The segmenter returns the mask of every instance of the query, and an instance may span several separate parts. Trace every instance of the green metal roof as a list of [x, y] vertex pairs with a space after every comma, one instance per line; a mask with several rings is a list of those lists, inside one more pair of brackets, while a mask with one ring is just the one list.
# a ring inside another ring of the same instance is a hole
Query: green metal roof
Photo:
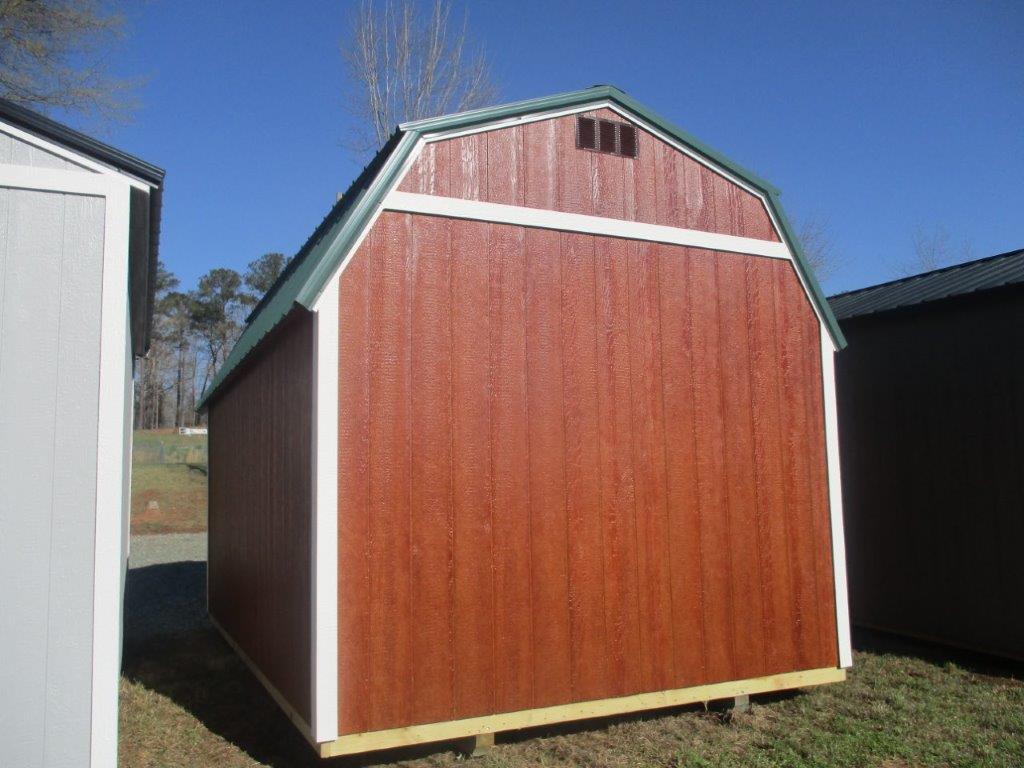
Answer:
[[422, 134], [466, 128], [481, 124], [546, 111], [569, 108], [596, 102], [612, 102], [631, 112], [669, 136], [727, 170], [762, 193], [780, 225], [783, 239], [795, 255], [796, 268], [810, 290], [812, 301], [824, 319], [835, 345], [841, 349], [846, 342], [779, 201], [779, 192], [775, 187], [727, 158], [612, 86], [602, 85], [582, 90], [402, 124], [355, 181], [292, 260], [279, 279], [249, 316], [246, 328], [204, 394], [197, 407], [202, 410], [258, 344], [296, 305], [310, 309], [386, 195], [397, 182], [399, 173]]

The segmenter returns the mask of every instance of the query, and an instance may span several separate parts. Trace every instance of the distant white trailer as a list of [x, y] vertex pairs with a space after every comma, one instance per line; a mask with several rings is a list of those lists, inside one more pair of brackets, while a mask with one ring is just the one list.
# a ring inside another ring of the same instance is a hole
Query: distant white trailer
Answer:
[[123, 588], [127, 553], [134, 357], [147, 352], [164, 171], [12, 103], [0, 100], [0, 465], [0, 711], [0, 764], [28, 768], [43, 766], [114, 766], [117, 758], [117, 716]]
[[179, 435], [188, 436], [195, 436], [199, 435], [204, 436], [208, 434], [208, 428], [204, 427], [179, 427]]

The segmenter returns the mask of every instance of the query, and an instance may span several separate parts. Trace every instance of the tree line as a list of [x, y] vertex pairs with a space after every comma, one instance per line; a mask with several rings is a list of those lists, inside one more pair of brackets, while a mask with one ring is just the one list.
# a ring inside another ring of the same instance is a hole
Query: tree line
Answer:
[[138, 361], [134, 408], [136, 428], [196, 426], [200, 418], [195, 411], [196, 404], [241, 333], [247, 315], [274, 283], [285, 267], [286, 259], [282, 253], [266, 253], [250, 263], [244, 273], [225, 267], [214, 268], [205, 273], [191, 290], [181, 290], [180, 279], [161, 262], [157, 268], [150, 353]]

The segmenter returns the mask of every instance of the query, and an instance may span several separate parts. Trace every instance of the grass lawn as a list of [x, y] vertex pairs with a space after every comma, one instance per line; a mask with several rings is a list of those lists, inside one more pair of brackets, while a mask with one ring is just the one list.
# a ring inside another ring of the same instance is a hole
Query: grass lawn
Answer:
[[134, 432], [131, 519], [131, 534], [178, 533], [206, 531], [207, 525], [207, 445], [205, 436], [183, 436], [172, 430], [142, 430]]
[[[635, 766], [744, 766], [833, 766], [895, 768], [926, 766], [1024, 766], [1024, 685], [1009, 672], [974, 668], [906, 653], [875, 649], [858, 653], [848, 682], [799, 692], [756, 698], [749, 713], [737, 715], [694, 707], [499, 736], [494, 752], [472, 763], [482, 768], [542, 766], [588, 766], [624, 768]], [[287, 766], [360, 765], [452, 766], [463, 761], [452, 744], [321, 762], [214, 630], [204, 628], [166, 646], [139, 654], [126, 651], [126, 666], [121, 685], [121, 765], [126, 767], [161, 766]]]

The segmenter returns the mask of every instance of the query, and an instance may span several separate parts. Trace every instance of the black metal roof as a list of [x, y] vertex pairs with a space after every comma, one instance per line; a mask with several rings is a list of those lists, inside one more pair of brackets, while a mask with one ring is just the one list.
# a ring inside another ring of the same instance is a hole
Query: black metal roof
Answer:
[[841, 320], [895, 309], [1024, 282], [1024, 248], [935, 270], [917, 275], [831, 296], [828, 300], [837, 319]]
[[133, 187], [130, 200], [129, 258], [130, 327], [134, 354], [142, 356], [147, 353], [150, 345], [152, 329], [152, 314], [157, 266], [165, 170], [13, 102], [0, 98], [0, 119], [28, 132], [85, 156], [135, 178], [149, 186], [148, 193]]
[[137, 177], [141, 180], [156, 186], [160, 186], [166, 174], [163, 169], [72, 129], [47, 117], [8, 100], [0, 98], [0, 116], [28, 131]]

